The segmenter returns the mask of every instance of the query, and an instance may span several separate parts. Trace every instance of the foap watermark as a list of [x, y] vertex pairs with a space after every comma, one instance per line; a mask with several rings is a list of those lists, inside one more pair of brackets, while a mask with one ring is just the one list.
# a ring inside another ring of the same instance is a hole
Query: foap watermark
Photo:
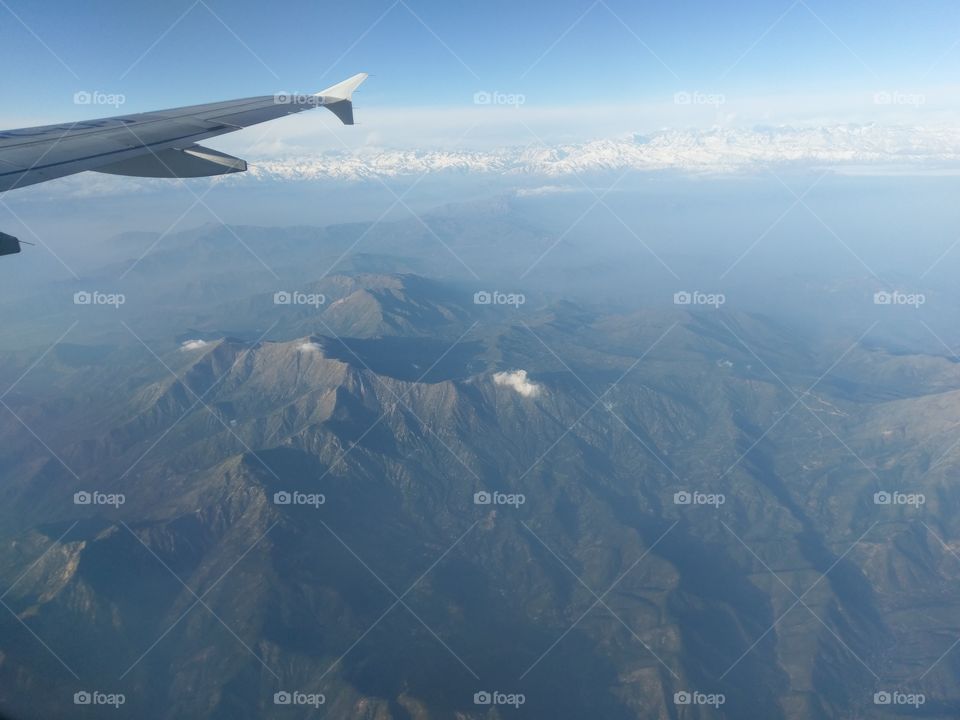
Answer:
[[117, 108], [126, 103], [126, 95], [119, 93], [112, 93], [96, 90], [90, 91], [82, 90], [74, 93], [73, 98], [74, 105], [88, 105], [109, 106]]
[[326, 702], [325, 694], [319, 693], [308, 693], [300, 691], [279, 691], [274, 694], [273, 699], [274, 705], [304, 706], [308, 706], [318, 708]]
[[673, 293], [673, 301], [675, 305], [696, 306], [708, 306], [718, 308], [727, 302], [724, 293], [707, 293], [699, 291], [687, 291], [683, 290]]
[[926, 500], [924, 493], [906, 493], [899, 491], [879, 491], [874, 493], [873, 500], [875, 505], [885, 505], [902, 506], [919, 507], [925, 504]]
[[879, 291], [874, 293], [873, 298], [874, 305], [893, 306], [905, 306], [918, 308], [925, 304], [926, 298], [923, 293], [909, 293], [896, 290], [892, 291]]
[[526, 498], [524, 494], [520, 493], [505, 493], [497, 491], [479, 491], [474, 493], [473, 500], [475, 505], [503, 505], [518, 508], [526, 503]]
[[279, 491], [274, 493], [273, 498], [273, 504], [287, 506], [308, 506], [317, 509], [326, 503], [326, 498], [324, 494], [320, 493], [306, 493], [298, 491]]
[[109, 306], [117, 309], [126, 303], [126, 296], [122, 293], [107, 293], [99, 291], [79, 291], [74, 293], [73, 298], [73, 304], [80, 306]]
[[677, 705], [687, 705], [710, 706], [717, 708], [725, 703], [725, 695], [721, 693], [705, 693], [698, 691], [685, 691], [679, 691], [674, 693], [674, 703]]
[[524, 294], [520, 293], [508, 293], [497, 290], [489, 291], [481, 290], [474, 293], [473, 300], [475, 305], [488, 305], [511, 306], [517, 308], [526, 303], [526, 298]]
[[674, 93], [673, 100], [675, 105], [688, 105], [709, 106], [717, 108], [726, 103], [726, 96], [720, 93], [710, 93], [699, 91], [681, 91]]
[[883, 690], [874, 693], [873, 698], [874, 705], [885, 705], [910, 706], [917, 708], [925, 703], [925, 695], [921, 693], [906, 693], [896, 690]]
[[674, 505], [700, 505], [718, 507], [725, 504], [725, 495], [721, 493], [708, 493], [697, 491], [691, 491], [684, 490], [674, 493], [673, 498]]
[[918, 107], [926, 104], [926, 98], [924, 94], [906, 92], [898, 90], [884, 90], [873, 93], [873, 103], [876, 105], [889, 105]]
[[321, 293], [309, 293], [298, 291], [275, 291], [273, 301], [275, 305], [309, 306], [317, 308], [326, 303], [325, 295]]
[[525, 95], [518, 93], [508, 93], [496, 91], [478, 91], [474, 93], [473, 98], [474, 105], [493, 105], [519, 107], [526, 103], [526, 99]]
[[274, 104], [285, 105], [293, 105], [310, 107], [323, 105], [325, 101], [325, 97], [315, 93], [292, 91], [282, 91], [274, 93]]
[[473, 701], [475, 705], [484, 706], [508, 706], [516, 709], [525, 704], [526, 700], [525, 694], [521, 693], [508, 693], [496, 690], [490, 691], [485, 691], [474, 692]]
[[85, 705], [108, 706], [118, 710], [121, 705], [125, 704], [125, 695], [121, 693], [107, 693], [95, 690], [89, 691], [84, 690], [73, 693], [73, 703], [76, 705]]
[[110, 506], [116, 508], [125, 503], [125, 495], [122, 493], [107, 493], [99, 491], [79, 491], [73, 494], [73, 503], [76, 505]]

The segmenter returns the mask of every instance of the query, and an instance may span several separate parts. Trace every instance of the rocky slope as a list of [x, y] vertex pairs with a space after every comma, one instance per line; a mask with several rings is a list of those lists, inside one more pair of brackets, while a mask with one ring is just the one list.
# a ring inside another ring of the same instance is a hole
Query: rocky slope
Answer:
[[[75, 692], [123, 693], [125, 717], [204, 718], [309, 717], [320, 711], [337, 718], [785, 718], [890, 717], [890, 707], [874, 703], [875, 692], [923, 692], [925, 717], [956, 716], [960, 655], [944, 654], [957, 636], [957, 495], [951, 482], [960, 370], [945, 358], [893, 355], [853, 342], [821, 346], [758, 317], [710, 310], [597, 315], [570, 303], [479, 324], [454, 290], [422, 278], [357, 275], [317, 285], [334, 299], [308, 332], [254, 342], [212, 335], [190, 347], [169, 340], [157, 353], [59, 346], [4, 400], [13, 412], [0, 415], [2, 490], [0, 656], [0, 705], [16, 717], [101, 716], [105, 708], [71, 703]], [[883, 492], [924, 497], [924, 502], [873, 502]], [[289, 706], [274, 703], [277, 692], [301, 692]]]

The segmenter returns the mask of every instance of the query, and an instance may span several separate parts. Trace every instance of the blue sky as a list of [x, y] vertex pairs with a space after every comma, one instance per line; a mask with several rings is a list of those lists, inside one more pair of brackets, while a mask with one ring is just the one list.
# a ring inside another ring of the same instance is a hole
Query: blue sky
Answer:
[[61, 113], [77, 116], [70, 98], [79, 89], [124, 93], [130, 111], [293, 89], [313, 91], [362, 69], [377, 75], [365, 89], [362, 103], [369, 106], [454, 106], [470, 103], [476, 90], [492, 89], [525, 94], [528, 104], [556, 106], [644, 102], [684, 89], [755, 95], [793, 93], [810, 94], [948, 85], [960, 78], [960, 4], [928, 0], [901, 2], [748, 1], [735, 3], [562, 0], [526, 2], [499, 0], [477, 3], [430, 0], [336, 2], [296, 1], [277, 3], [243, 0], [175, 0], [159, 3], [94, 0], [87, 3], [4, 0], [0, 5], [0, 53], [5, 71], [0, 82], [5, 100], [4, 116]]
[[[758, 125], [828, 126], [844, 122], [960, 126], [960, 5], [942, 0], [888, 1], [765, 0], [724, 3], [702, 1], [643, 3], [627, 0], [488, 1], [476, 3], [429, 0], [363, 0], [352, 2], [217, 0], [173, 0], [157, 3], [93, 0], [85, 3], [0, 0], [0, 58], [9, 71], [0, 76], [0, 129], [129, 113], [283, 91], [314, 92], [362, 70], [374, 74], [357, 97], [359, 128], [333, 135], [335, 119], [310, 113], [217, 139], [212, 146], [251, 159], [364, 147], [427, 149], [521, 146], [536, 140], [550, 144], [628, 137], [669, 128], [754, 127]], [[477, 107], [474, 95], [485, 90], [523, 96], [523, 108]], [[123, 105], [85, 106], [73, 102], [77, 91], [122, 96]], [[673, 99], [678, 92], [722, 96], [723, 103], [680, 106]], [[873, 99], [880, 90], [923, 100], [878, 106]]]

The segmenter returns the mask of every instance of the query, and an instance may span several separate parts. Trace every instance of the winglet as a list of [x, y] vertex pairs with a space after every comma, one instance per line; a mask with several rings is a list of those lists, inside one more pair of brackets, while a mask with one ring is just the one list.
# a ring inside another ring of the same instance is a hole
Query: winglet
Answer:
[[350, 78], [315, 94], [319, 101], [336, 115], [346, 125], [354, 125], [352, 99], [352, 94], [368, 77], [368, 73], [358, 73]]
[[357, 88], [361, 84], [367, 79], [368, 73], [358, 73], [350, 78], [326, 89], [316, 94], [325, 98], [341, 100], [352, 100], [352, 94]]

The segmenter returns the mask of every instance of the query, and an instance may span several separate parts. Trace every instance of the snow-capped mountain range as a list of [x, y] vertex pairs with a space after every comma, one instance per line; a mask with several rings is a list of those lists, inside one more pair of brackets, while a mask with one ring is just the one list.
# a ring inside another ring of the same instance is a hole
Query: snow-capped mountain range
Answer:
[[[694, 129], [676, 129], [575, 143], [544, 144], [486, 149], [395, 149], [367, 146], [360, 149], [311, 153], [300, 148], [283, 153], [273, 149], [264, 155], [234, 150], [250, 162], [248, 172], [210, 178], [212, 182], [250, 186], [264, 184], [385, 181], [392, 178], [447, 177], [472, 177], [503, 180], [522, 188], [530, 183], [548, 188], [578, 176], [658, 171], [720, 176], [795, 169], [806, 169], [863, 174], [960, 174], [960, 126], [887, 126], [875, 124], [846, 124], [810, 127], [774, 127]], [[63, 178], [43, 186], [35, 195], [78, 197], [133, 194], [171, 187], [167, 180], [86, 174]]]
[[[775, 127], [745, 129], [665, 130], [651, 134], [552, 146], [503, 148], [492, 150], [400, 150], [368, 148], [355, 152], [341, 152], [252, 161], [248, 177], [263, 181], [358, 180], [438, 173], [492, 173], [505, 176], [522, 175], [558, 178], [578, 173], [635, 170], [640, 171], [669, 169], [699, 173], [735, 173], [776, 166], [814, 166], [882, 171], [893, 167], [934, 172], [960, 165], [960, 128], [930, 127], [888, 127], [876, 125], [841, 125], [809, 128]], [[242, 183], [243, 178], [234, 176], [225, 180]]]

